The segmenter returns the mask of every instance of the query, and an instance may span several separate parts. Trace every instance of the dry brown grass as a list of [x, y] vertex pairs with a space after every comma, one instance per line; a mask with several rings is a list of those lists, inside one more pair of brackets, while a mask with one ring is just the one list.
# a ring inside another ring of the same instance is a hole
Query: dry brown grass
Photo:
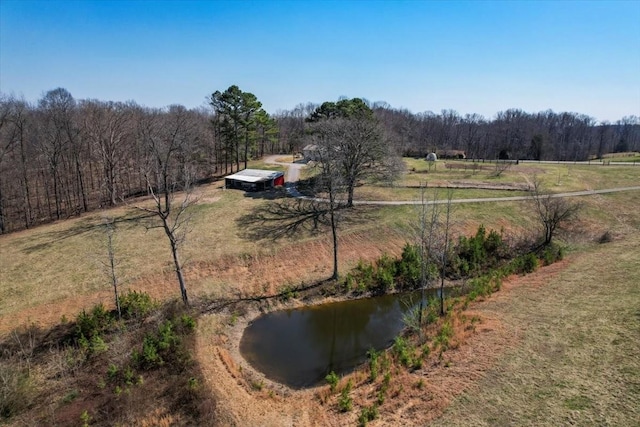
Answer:
[[456, 399], [436, 425], [631, 425], [636, 425], [640, 417], [640, 359], [636, 356], [640, 343], [638, 309], [640, 303], [640, 237], [633, 235], [623, 240], [598, 246], [586, 253], [573, 258], [566, 268], [551, 275], [531, 275], [504, 294], [477, 307], [483, 315], [498, 316], [511, 332], [521, 337], [517, 344], [504, 353], [494, 367], [466, 393]]
[[[453, 402], [440, 423], [457, 425], [476, 424], [529, 424], [628, 424], [638, 417], [638, 360], [633, 351], [640, 347], [638, 340], [638, 299], [639, 267], [640, 192], [631, 192], [585, 198], [585, 210], [570, 242], [571, 261], [548, 267], [531, 276], [507, 284], [499, 294], [472, 307], [483, 321], [467, 331], [468, 323], [460, 323], [454, 339], [457, 345], [416, 372], [394, 371], [393, 383], [379, 419], [371, 425], [399, 424], [420, 425], [434, 419]], [[303, 235], [277, 242], [251, 242], [240, 237], [239, 215], [266, 201], [214, 186], [200, 187], [200, 202], [194, 211], [193, 232], [185, 249], [187, 282], [191, 297], [223, 297], [274, 293], [283, 287], [328, 277], [331, 267], [331, 246], [327, 236]], [[36, 321], [43, 326], [56, 324], [62, 315], [72, 318], [83, 308], [111, 300], [111, 290], [97, 263], [103, 242], [100, 227], [102, 212], [0, 237], [0, 332]], [[252, 377], [231, 350], [223, 315], [210, 315], [199, 324], [195, 348], [196, 360], [212, 396], [202, 404], [203, 424], [242, 425], [334, 425], [355, 424], [359, 409], [345, 415], [338, 413], [327, 395], [323, 406], [314, 391], [293, 392], [278, 388], [252, 389]], [[123, 255], [120, 273], [125, 287], [143, 290], [160, 299], [171, 299], [178, 295], [166, 241], [159, 231], [148, 231], [134, 223], [122, 222], [118, 235], [118, 253]], [[418, 216], [413, 206], [374, 209], [365, 223], [345, 225], [339, 236], [342, 272], [361, 259], [373, 260], [385, 252], [397, 256], [407, 238], [407, 223]], [[523, 203], [460, 205], [455, 208], [455, 230], [469, 235], [481, 224], [519, 235], [536, 226]], [[184, 421], [161, 401], [139, 401], [140, 413], [132, 413], [127, 423], [178, 424]], [[65, 355], [61, 353], [51, 359], [46, 371], [33, 373], [35, 387], [59, 387], [46, 380], [64, 367]], [[638, 176], [640, 169], [603, 168], [597, 173], [611, 183], [624, 185]], [[354, 403], [369, 406], [375, 398], [363, 372], [355, 373]], [[579, 168], [567, 170], [575, 188], [595, 182]], [[614, 242], [599, 246], [593, 243], [603, 232], [611, 230]], [[118, 208], [107, 213], [120, 219], [131, 215], [128, 209]], [[69, 405], [69, 419], [77, 420], [81, 406]], [[25, 425], [37, 419], [28, 414], [21, 419]], [[615, 170], [619, 174], [607, 178], [605, 174]]]

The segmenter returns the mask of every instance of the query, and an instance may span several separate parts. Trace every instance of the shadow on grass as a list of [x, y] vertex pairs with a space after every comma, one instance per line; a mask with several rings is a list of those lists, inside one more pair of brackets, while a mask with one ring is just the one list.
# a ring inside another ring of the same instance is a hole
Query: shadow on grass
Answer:
[[[63, 230], [40, 233], [39, 238], [46, 241], [39, 243], [26, 246], [22, 251], [28, 254], [33, 254], [48, 248], [57, 243], [66, 239], [87, 234], [105, 227], [105, 221], [98, 222], [94, 216], [77, 220], [73, 226]], [[154, 216], [146, 212], [142, 214], [134, 211], [114, 220], [115, 224], [134, 224], [141, 220]]]
[[[330, 231], [330, 211], [328, 203], [321, 200], [300, 199], [289, 198], [279, 200], [258, 206], [251, 211], [237, 219], [237, 224], [241, 238], [251, 241], [268, 239], [275, 240], [282, 238], [290, 238], [300, 234], [309, 235], [315, 235]], [[376, 208], [365, 206], [358, 206], [348, 207], [341, 205], [334, 212], [338, 223], [338, 229], [368, 222], [372, 219], [371, 212]]]
[[329, 278], [306, 285], [304, 283], [299, 286], [288, 288], [276, 294], [268, 295], [243, 296], [239, 295], [234, 298], [224, 298], [206, 301], [203, 301], [198, 308], [202, 314], [206, 314], [214, 312], [219, 312], [228, 308], [235, 308], [247, 303], [258, 303], [271, 300], [288, 299], [292, 293], [299, 294], [309, 294], [316, 290], [321, 290], [327, 286], [336, 285], [336, 280]]

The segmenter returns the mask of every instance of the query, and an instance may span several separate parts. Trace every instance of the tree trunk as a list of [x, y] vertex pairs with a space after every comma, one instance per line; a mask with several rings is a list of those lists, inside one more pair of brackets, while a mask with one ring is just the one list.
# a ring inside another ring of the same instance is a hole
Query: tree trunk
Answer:
[[182, 299], [185, 305], [189, 306], [187, 291], [184, 279], [181, 265], [179, 259], [178, 248], [174, 238], [171, 232], [166, 227], [165, 229], [171, 241], [171, 247], [174, 264], [176, 273], [179, 283]]
[[331, 223], [333, 243], [333, 270], [332, 279], [336, 281], [339, 277], [338, 270], [338, 246], [337, 229], [337, 225], [335, 219], [334, 207], [332, 205], [330, 208]]

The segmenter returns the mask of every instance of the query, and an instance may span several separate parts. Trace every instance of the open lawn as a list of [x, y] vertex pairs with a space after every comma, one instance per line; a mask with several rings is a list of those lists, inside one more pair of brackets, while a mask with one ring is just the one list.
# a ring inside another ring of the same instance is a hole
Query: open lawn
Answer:
[[[422, 159], [404, 158], [408, 173], [399, 182], [399, 186], [416, 186], [422, 184], [443, 186], [455, 184], [474, 183], [485, 186], [496, 185], [528, 186], [536, 176], [549, 191], [556, 193], [609, 188], [638, 185], [640, 181], [640, 169], [636, 166], [612, 166], [573, 164], [521, 163], [517, 165], [513, 165], [496, 177], [496, 171], [495, 164], [487, 163], [474, 163], [469, 161], [449, 160], [438, 161], [435, 167], [429, 168], [428, 162]], [[447, 169], [446, 164], [452, 167]]]

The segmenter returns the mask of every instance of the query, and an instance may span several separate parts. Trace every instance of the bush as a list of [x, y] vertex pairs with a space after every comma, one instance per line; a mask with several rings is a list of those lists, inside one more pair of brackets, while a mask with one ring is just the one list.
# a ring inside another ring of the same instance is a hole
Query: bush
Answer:
[[362, 408], [361, 413], [358, 419], [360, 426], [366, 426], [368, 422], [377, 419], [379, 415], [378, 408], [376, 404], [375, 404], [370, 407], [366, 407]]
[[120, 297], [120, 304], [123, 315], [127, 318], [142, 318], [149, 314], [153, 310], [158, 307], [157, 305], [148, 294], [143, 292], [130, 291]]
[[375, 282], [374, 277], [374, 270], [373, 265], [362, 260], [360, 260], [357, 266], [346, 276], [345, 285], [348, 291], [351, 291], [357, 294], [361, 294], [366, 292], [373, 287]]
[[349, 395], [352, 388], [352, 382], [350, 379], [344, 389], [341, 392], [339, 400], [339, 407], [341, 412], [347, 412], [351, 410], [353, 406], [352, 399], [350, 395]]
[[370, 379], [372, 382], [375, 381], [378, 375], [379, 361], [379, 357], [380, 353], [376, 352], [375, 349], [371, 348], [367, 353], [368, 359], [369, 357], [370, 375]]
[[146, 335], [143, 340], [142, 353], [134, 352], [133, 358], [136, 363], [141, 367], [147, 369], [151, 369], [160, 366], [164, 364], [163, 358], [159, 355], [159, 351], [156, 340], [152, 336]]
[[106, 311], [102, 303], [94, 306], [90, 312], [88, 313], [84, 310], [76, 316], [76, 338], [80, 339], [83, 337], [88, 340], [95, 336], [99, 335], [110, 327], [114, 319], [110, 312]]
[[190, 316], [186, 314], [183, 314], [180, 319], [180, 323], [182, 327], [182, 330], [188, 333], [195, 331], [196, 325], [196, 321]]
[[135, 364], [144, 369], [152, 369], [164, 365], [167, 360], [174, 361], [178, 369], [188, 360], [188, 355], [182, 347], [180, 335], [177, 333], [174, 321], [167, 320], [158, 327], [156, 334], [148, 334], [143, 338], [142, 352], [134, 351], [132, 358]]
[[330, 387], [331, 392], [335, 392], [339, 379], [338, 375], [333, 371], [331, 371], [325, 378]]
[[534, 272], [538, 268], [539, 262], [537, 256], [533, 253], [528, 253], [517, 258], [513, 261], [514, 269], [514, 273], [522, 274], [526, 274]]
[[549, 265], [563, 259], [564, 253], [563, 249], [558, 245], [554, 243], [549, 244], [551, 245], [546, 246], [542, 254], [542, 258], [544, 262], [544, 265]]
[[4, 419], [8, 419], [18, 414], [27, 409], [32, 402], [35, 395], [35, 388], [29, 373], [28, 369], [16, 369], [8, 364], [5, 366], [0, 359], [0, 378], [3, 380], [0, 388], [0, 420]]
[[104, 341], [99, 335], [95, 335], [91, 338], [90, 342], [90, 346], [89, 349], [92, 354], [97, 354], [106, 351], [108, 348], [108, 346]]
[[441, 346], [442, 351], [446, 351], [448, 349], [450, 340], [453, 336], [453, 327], [449, 321], [443, 323], [439, 332], [436, 336], [433, 341], [435, 346]]
[[406, 367], [414, 367], [414, 351], [413, 347], [407, 340], [402, 337], [396, 337], [392, 349], [393, 352], [396, 356], [401, 364]]
[[475, 236], [469, 237], [461, 236], [450, 257], [448, 272], [453, 276], [462, 277], [467, 277], [470, 275], [477, 275], [489, 269], [498, 267], [503, 261], [509, 258], [509, 248], [502, 238], [502, 232], [491, 230], [488, 235], [483, 225], [480, 225]]
[[419, 249], [417, 245], [405, 244], [401, 257], [397, 264], [396, 270], [397, 274], [397, 280], [398, 284], [401, 289], [413, 289], [419, 286], [420, 282], [421, 270]]
[[378, 294], [384, 294], [394, 289], [396, 273], [396, 261], [387, 254], [383, 254], [376, 263], [375, 270], [374, 281], [370, 287], [372, 291]]

